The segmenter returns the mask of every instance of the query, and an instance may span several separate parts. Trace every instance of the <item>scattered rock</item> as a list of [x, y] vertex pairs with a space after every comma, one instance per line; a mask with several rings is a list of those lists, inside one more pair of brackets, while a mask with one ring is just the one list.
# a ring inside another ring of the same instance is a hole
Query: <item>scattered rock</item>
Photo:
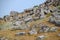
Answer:
[[1, 40], [9, 40], [7, 38], [3, 37], [1, 38], [0, 39]]
[[52, 32], [56, 32], [57, 31], [57, 27], [51, 27], [50, 30]]
[[0, 20], [3, 20], [3, 18], [0, 18]]
[[13, 24], [19, 25], [18, 26], [24, 22], [22, 21], [17, 21]]
[[60, 13], [58, 9], [56, 9], [56, 10], [53, 14], [52, 12], [52, 16], [50, 16], [49, 22], [53, 23], [57, 26], [60, 26]]
[[26, 32], [18, 32], [14, 35], [18, 36], [22, 36], [26, 34]]
[[56, 26], [60, 26], [60, 20], [55, 20], [55, 24]]
[[11, 29], [14, 30], [24, 30], [30, 28], [25, 24], [18, 26], [12, 26]]
[[31, 22], [33, 20], [31, 16], [29, 16], [23, 19], [25, 20], [23, 21], [27, 22]]
[[33, 29], [30, 31], [29, 32], [30, 35], [37, 34], [37, 31], [34, 29]]
[[11, 16], [8, 15], [4, 16], [4, 21], [10, 21], [10, 17]]
[[60, 37], [60, 34], [57, 35]]
[[43, 35], [39, 36], [35, 39], [38, 40], [44, 40], [45, 36]]
[[44, 10], [45, 9], [41, 8], [40, 18], [43, 19], [41, 18], [45, 18]]
[[10, 17], [11, 15], [13, 17], [18, 15], [19, 13], [15, 11], [11, 11], [10, 13]]
[[55, 23], [55, 18], [51, 16], [50, 15], [49, 22], [54, 23]]
[[34, 16], [33, 19], [34, 20], [38, 20], [40, 18], [38, 16]]
[[48, 32], [49, 31], [49, 27], [45, 25], [43, 27], [42, 25], [39, 32]]

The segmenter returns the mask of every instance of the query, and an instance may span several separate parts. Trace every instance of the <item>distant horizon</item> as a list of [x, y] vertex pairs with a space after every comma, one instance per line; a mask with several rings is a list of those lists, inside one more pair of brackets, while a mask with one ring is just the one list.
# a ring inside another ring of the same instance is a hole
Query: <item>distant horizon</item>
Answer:
[[28, 0], [30, 1], [26, 0], [0, 0], [0, 18], [2, 18], [6, 15], [9, 15], [10, 14], [10, 10], [11, 11], [23, 12], [25, 10], [23, 9], [27, 9], [31, 8], [36, 5], [39, 5], [45, 2], [47, 0]]

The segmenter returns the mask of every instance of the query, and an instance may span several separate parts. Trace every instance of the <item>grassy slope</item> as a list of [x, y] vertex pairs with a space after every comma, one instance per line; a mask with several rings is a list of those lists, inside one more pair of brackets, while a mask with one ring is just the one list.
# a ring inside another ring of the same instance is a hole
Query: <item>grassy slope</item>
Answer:
[[[28, 30], [17, 30], [13, 31], [9, 30], [0, 31], [0, 36], [3, 36], [9, 39], [10, 40], [16, 40], [14, 39], [21, 40], [35, 40], [37, 36], [42, 35], [46, 35], [46, 39], [44, 40], [60, 40], [60, 37], [57, 36], [58, 33], [60, 33], [60, 27], [57, 32], [52, 32], [44, 33], [40, 33], [36, 35], [29, 35], [27, 34], [23, 36], [15, 36], [15, 33], [18, 32], [24, 31], [28, 32]], [[40, 23], [48, 25], [50, 27], [54, 27], [55, 25], [48, 22], [49, 17], [46, 17], [46, 18], [39, 20], [31, 22], [30, 24], [31, 28], [33, 24], [39, 24]]]

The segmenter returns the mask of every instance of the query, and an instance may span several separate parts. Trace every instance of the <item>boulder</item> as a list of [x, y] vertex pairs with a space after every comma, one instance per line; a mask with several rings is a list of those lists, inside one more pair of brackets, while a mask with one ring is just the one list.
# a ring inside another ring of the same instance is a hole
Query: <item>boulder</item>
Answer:
[[14, 35], [18, 36], [22, 36], [26, 34], [26, 32], [18, 32]]
[[24, 18], [24, 21], [27, 22], [31, 22], [33, 20], [31, 16], [28, 16]]
[[28, 25], [23, 22], [25, 21], [14, 21], [16, 22], [12, 22], [12, 24], [10, 28], [13, 30], [13, 29], [16, 30], [21, 30], [28, 29]]
[[0, 20], [3, 20], [3, 18], [0, 18]]
[[60, 20], [55, 20], [55, 24], [56, 26], [60, 26]]
[[[53, 23], [57, 26], [60, 26], [60, 13], [57, 12], [52, 15], [55, 17], [51, 17], [50, 20], [51, 22], [55, 22]], [[53, 18], [53, 21], [52, 20]]]
[[24, 22], [22, 21], [17, 21], [13, 23], [17, 25], [18, 25], [18, 26]]
[[60, 37], [60, 34], [57, 35]]
[[38, 20], [39, 18], [39, 16], [35, 16], [34, 15], [33, 20]]
[[7, 15], [5, 16], [4, 17], [5, 22], [6, 21], [10, 21], [10, 17], [11, 16]]
[[60, 12], [55, 12], [57, 13], [53, 14], [56, 19], [56, 20], [60, 20]]
[[28, 26], [24, 24], [24, 25], [17, 26], [13, 26], [12, 25], [11, 30], [23, 30], [28, 29]]
[[49, 22], [53, 23], [57, 26], [60, 26], [60, 12], [57, 8], [56, 10], [54, 13], [53, 12], [51, 17], [50, 15]]
[[43, 13], [48, 11], [44, 9], [44, 4], [43, 6], [42, 4], [43, 7], [41, 7], [40, 18], [42, 18], [40, 19], [45, 18], [45, 13]]
[[29, 32], [30, 35], [37, 34], [37, 31], [34, 29], [33, 29], [30, 31]]
[[39, 36], [35, 39], [38, 40], [44, 40], [45, 36], [43, 35]]
[[41, 13], [40, 15], [40, 19], [46, 18], [45, 17], [44, 13]]
[[9, 40], [5, 37], [1, 37], [0, 40]]
[[37, 25], [39, 24], [35, 24], [32, 26], [32, 30], [33, 29], [41, 28]]
[[51, 27], [50, 30], [52, 32], [56, 32], [57, 31], [57, 27]]
[[11, 26], [10, 30], [20, 30], [22, 29], [18, 26]]
[[48, 26], [44, 25], [43, 27], [42, 25], [39, 32], [48, 32], [50, 28]]
[[49, 22], [54, 23], [55, 23], [55, 18], [51, 16], [50, 15]]
[[10, 16], [17, 16], [19, 13], [15, 11], [11, 11], [10, 14]]

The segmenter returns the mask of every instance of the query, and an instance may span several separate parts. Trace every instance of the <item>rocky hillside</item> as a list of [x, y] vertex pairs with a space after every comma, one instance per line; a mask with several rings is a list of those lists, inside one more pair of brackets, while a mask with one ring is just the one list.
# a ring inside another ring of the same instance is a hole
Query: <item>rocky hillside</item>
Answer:
[[10, 14], [11, 15], [7, 15], [2, 18], [0, 18], [0, 40], [60, 40], [60, 0], [45, 0], [47, 1], [42, 4], [38, 5], [37, 5], [32, 8], [25, 9], [24, 11], [20, 13], [15, 11], [11, 11]]

